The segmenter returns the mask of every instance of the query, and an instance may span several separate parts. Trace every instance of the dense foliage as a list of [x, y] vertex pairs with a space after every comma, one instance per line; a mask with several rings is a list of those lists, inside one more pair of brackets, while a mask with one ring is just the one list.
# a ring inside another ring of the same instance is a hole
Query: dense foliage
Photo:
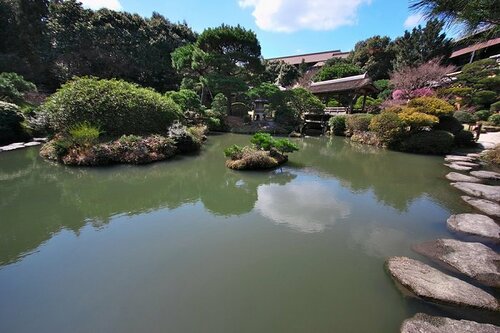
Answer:
[[19, 103], [23, 101], [23, 97], [26, 92], [36, 91], [36, 86], [31, 82], [25, 80], [22, 76], [15, 73], [9, 72], [0, 73], [0, 100], [2, 101], [14, 103]]
[[43, 104], [42, 109], [49, 114], [52, 127], [57, 131], [67, 131], [76, 125], [86, 122], [92, 126], [98, 126], [107, 135], [137, 134], [146, 133], [161, 133], [166, 131], [168, 126], [180, 116], [181, 112], [177, 104], [170, 99], [150, 89], [142, 88], [134, 84], [119, 80], [100, 80], [95, 78], [85, 77], [68, 82], [64, 85]]
[[393, 70], [394, 52], [390, 38], [386, 36], [379, 36], [377, 35], [356, 43], [354, 49], [349, 56], [349, 60], [355, 65], [362, 69], [362, 71], [367, 72], [370, 77], [374, 80], [387, 79], [389, 74]]
[[341, 78], [360, 74], [364, 71], [357, 65], [342, 59], [333, 58], [324, 65], [318, 72], [314, 77], [314, 81], [323, 81]]
[[426, 154], [437, 154], [439, 155], [449, 153], [453, 149], [454, 143], [454, 137], [451, 133], [444, 131], [435, 130], [433, 131], [424, 131], [416, 133], [403, 140], [400, 145], [399, 149], [403, 151], [408, 152]]
[[21, 123], [24, 119], [20, 113], [19, 109], [17, 105], [5, 102], [0, 101], [0, 145], [7, 144], [14, 142], [18, 140], [23, 140], [25, 136], [24, 132], [22, 128]]
[[335, 116], [330, 118], [329, 121], [329, 125], [333, 134], [337, 136], [344, 136], [347, 128], [346, 125], [346, 116], [338, 115], [340, 116]]

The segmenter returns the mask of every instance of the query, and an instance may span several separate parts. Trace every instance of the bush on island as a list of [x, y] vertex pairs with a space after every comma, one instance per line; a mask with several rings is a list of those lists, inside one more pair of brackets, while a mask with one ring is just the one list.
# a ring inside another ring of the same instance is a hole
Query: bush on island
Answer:
[[57, 132], [66, 132], [74, 126], [86, 122], [93, 126], [98, 126], [107, 135], [138, 134], [165, 133], [174, 120], [179, 119], [181, 115], [180, 107], [171, 99], [149, 88], [143, 88], [137, 85], [120, 80], [107, 80], [90, 77], [83, 77], [71, 81], [65, 84], [42, 105], [42, 110], [48, 113], [51, 125]]
[[399, 150], [406, 152], [425, 154], [436, 154], [440, 155], [448, 153], [451, 151], [454, 145], [454, 135], [449, 132], [438, 130], [431, 131], [422, 131], [414, 134], [403, 140], [399, 146]]

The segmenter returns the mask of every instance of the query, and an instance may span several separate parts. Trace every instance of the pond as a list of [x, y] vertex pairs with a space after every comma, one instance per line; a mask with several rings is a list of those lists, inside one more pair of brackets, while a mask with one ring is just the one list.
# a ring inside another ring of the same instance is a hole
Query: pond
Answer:
[[388, 256], [404, 255], [423, 260], [409, 248], [415, 242], [443, 237], [455, 237], [447, 231], [445, 223], [450, 214], [472, 211], [443, 177], [447, 173], [442, 158], [398, 153], [350, 143], [342, 138], [309, 138], [297, 140], [301, 149], [284, 168], [267, 172], [238, 172], [224, 168], [223, 148], [234, 143], [246, 144], [249, 136], [226, 134], [211, 137], [201, 153], [147, 166], [117, 166], [105, 168], [72, 168], [49, 163], [39, 158], [37, 148], [0, 154], [0, 332], [380, 332], [396, 332], [404, 319], [419, 311], [446, 316], [459, 316], [454, 310], [403, 297], [384, 269], [384, 261]]

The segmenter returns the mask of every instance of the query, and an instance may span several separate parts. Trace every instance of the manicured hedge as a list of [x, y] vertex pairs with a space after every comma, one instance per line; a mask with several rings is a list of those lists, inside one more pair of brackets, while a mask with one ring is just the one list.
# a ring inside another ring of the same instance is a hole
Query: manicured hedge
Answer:
[[42, 109], [49, 114], [51, 126], [58, 132], [66, 132], [75, 125], [87, 122], [93, 126], [98, 126], [105, 135], [139, 134], [160, 133], [165, 132], [171, 123], [180, 117], [181, 111], [178, 105], [168, 97], [162, 95], [151, 89], [143, 88], [137, 85], [120, 80], [101, 80], [90, 76], [76, 79], [65, 84], [43, 104]]
[[401, 151], [416, 153], [427, 154], [444, 154], [448, 153], [453, 149], [454, 143], [454, 135], [449, 132], [439, 130], [435, 131], [424, 131], [414, 134], [402, 141], [400, 148]]

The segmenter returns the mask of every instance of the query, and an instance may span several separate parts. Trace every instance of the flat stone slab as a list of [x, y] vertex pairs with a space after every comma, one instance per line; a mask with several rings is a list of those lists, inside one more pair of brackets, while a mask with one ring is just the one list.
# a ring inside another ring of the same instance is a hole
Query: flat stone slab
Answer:
[[470, 195], [487, 199], [487, 200], [499, 202], [500, 200], [500, 186], [495, 186], [482, 184], [463, 182], [457, 182], [455, 183], [451, 183], [451, 185], [460, 190]]
[[465, 156], [475, 159], [479, 159], [481, 156], [481, 154], [479, 153], [469, 153]]
[[452, 163], [460, 166], [464, 166], [467, 167], [476, 168], [480, 167], [480, 164], [471, 162], [463, 161], [456, 161]]
[[496, 242], [500, 242], [500, 227], [494, 220], [489, 217], [485, 215], [477, 214], [459, 214], [450, 216], [447, 221], [447, 225], [449, 229], [455, 232], [476, 236], [488, 239]]
[[3, 146], [0, 147], [0, 151], [10, 151], [23, 148], [25, 147], [24, 144], [25, 143], [14, 143], [9, 145]]
[[500, 180], [500, 173], [495, 172], [491, 171], [471, 171], [471, 175], [475, 177], [484, 179], [493, 180]]
[[449, 172], [445, 177], [449, 180], [453, 181], [454, 182], [468, 182], [477, 183], [482, 182], [482, 180], [478, 178], [470, 176], [455, 172]]
[[412, 246], [415, 251], [431, 259], [440, 265], [452, 271], [461, 273], [487, 286], [496, 287], [500, 287], [500, 255], [485, 245], [475, 242], [464, 242], [452, 239], [440, 239], [422, 243]]
[[40, 138], [35, 137], [34, 139], [33, 137], [33, 141], [40, 142], [44, 143], [48, 141], [48, 138], [44, 137], [40, 137]]
[[475, 161], [475, 158], [467, 156], [455, 155], [448, 155], [445, 157], [445, 161], [448, 162], [471, 162]]
[[479, 146], [483, 148], [484, 149], [494, 149], [496, 146], [496, 144], [492, 142], [478, 142]]
[[468, 171], [472, 170], [472, 167], [462, 166], [455, 163], [451, 163], [447, 164], [443, 164], [446, 166], [452, 169], [459, 171]]
[[33, 142], [29, 142], [23, 145], [26, 147], [37, 146], [42, 144], [41, 142], [35, 141], [31, 141]]
[[419, 261], [405, 257], [391, 257], [386, 261], [386, 266], [393, 279], [415, 296], [424, 300], [442, 304], [483, 309], [494, 311], [500, 311], [500, 304], [492, 295], [468, 283], [443, 273], [436, 269]]
[[494, 202], [483, 199], [475, 198], [468, 196], [462, 196], [461, 198], [470, 205], [484, 213], [491, 216], [500, 217], [500, 205]]
[[423, 313], [418, 313], [413, 317], [405, 320], [402, 325], [400, 331], [402, 333], [500, 333], [500, 327], [489, 324], [484, 324], [466, 320], [456, 320], [444, 317], [431, 316]]

